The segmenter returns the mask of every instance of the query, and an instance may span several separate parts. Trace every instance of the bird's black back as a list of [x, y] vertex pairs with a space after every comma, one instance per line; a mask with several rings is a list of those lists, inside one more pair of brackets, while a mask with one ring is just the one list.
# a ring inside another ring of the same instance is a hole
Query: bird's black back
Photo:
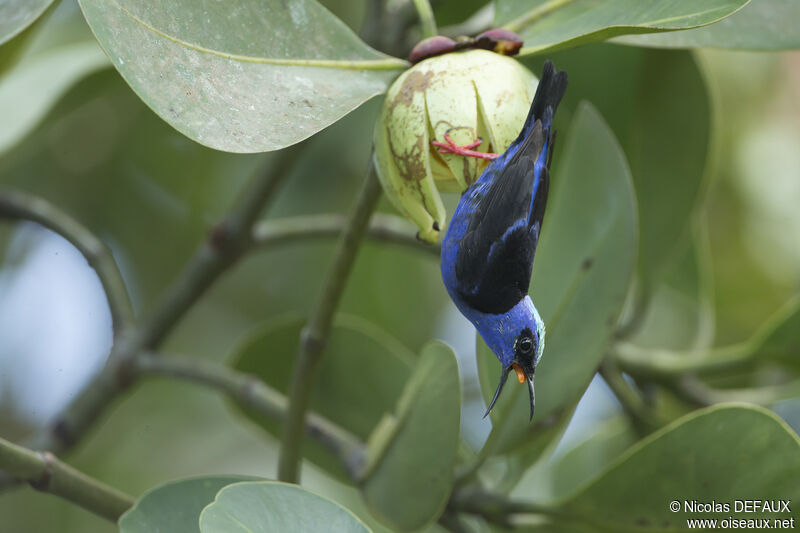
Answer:
[[[515, 151], [505, 164], [498, 166], [490, 165], [485, 172], [494, 172], [494, 177], [481, 193], [471, 198], [473, 204], [466, 231], [460, 243], [456, 259], [455, 269], [459, 295], [470, 307], [484, 313], [493, 314], [505, 313], [520, 301], [528, 292], [533, 262], [548, 194], [550, 153], [546, 155], [546, 164], [542, 165], [536, 188], [535, 165], [546, 145], [552, 151], [552, 117], [566, 89], [566, 73], [555, 73], [552, 64], [547, 62], [523, 130], [507, 152]], [[468, 190], [463, 201], [471, 196]], [[480, 180], [472, 187], [480, 187]]]

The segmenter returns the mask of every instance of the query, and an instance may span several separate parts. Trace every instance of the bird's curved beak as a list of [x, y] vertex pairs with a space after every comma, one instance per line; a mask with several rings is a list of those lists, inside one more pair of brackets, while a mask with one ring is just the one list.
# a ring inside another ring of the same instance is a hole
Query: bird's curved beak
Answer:
[[483, 417], [484, 418], [489, 415], [498, 399], [507, 380], [509, 372], [511, 371], [511, 366], [510, 366], [503, 369], [501, 375], [500, 380], [493, 398], [485, 413]]
[[522, 366], [516, 363], [512, 363], [509, 367], [503, 369], [500, 380], [493, 398], [483, 418], [489, 415], [500, 395], [507, 380], [509, 374], [512, 369], [515, 371], [517, 378], [520, 383], [527, 382], [529, 391], [530, 403], [530, 420], [532, 420], [535, 407], [534, 372], [534, 371], [527, 372], [523, 370]]
[[529, 421], [533, 421], [532, 420], [534, 414], [535, 404], [534, 375], [532, 372], [526, 376], [526, 378], [528, 385], [530, 401], [530, 416]]
[[520, 383], [527, 381], [530, 399], [530, 420], [532, 420], [534, 412], [535, 406], [534, 374], [534, 370], [533, 368], [528, 372], [525, 371], [522, 366], [514, 362], [511, 366], [514, 370]]

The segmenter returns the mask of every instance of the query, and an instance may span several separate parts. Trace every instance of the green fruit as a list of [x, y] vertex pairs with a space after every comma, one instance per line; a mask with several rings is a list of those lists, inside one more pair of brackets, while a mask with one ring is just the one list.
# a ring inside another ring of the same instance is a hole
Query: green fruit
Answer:
[[439, 191], [463, 191], [478, 178], [488, 162], [484, 160], [452, 154], [441, 154], [430, 142], [434, 140], [444, 142], [446, 131], [457, 145], [466, 145], [482, 137], [483, 143], [474, 150], [485, 152], [503, 153], [521, 130], [537, 85], [537, 80], [531, 72], [516, 60], [486, 50], [470, 50], [433, 57], [420, 62], [401, 75], [388, 90], [375, 130], [375, 163], [386, 194], [396, 207], [419, 227], [419, 238], [436, 243], [445, 227], [446, 215]]

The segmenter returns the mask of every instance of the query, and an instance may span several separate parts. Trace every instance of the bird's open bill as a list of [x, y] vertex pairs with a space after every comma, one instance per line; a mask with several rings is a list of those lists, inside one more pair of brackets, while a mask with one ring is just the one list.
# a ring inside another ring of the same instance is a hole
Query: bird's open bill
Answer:
[[513, 363], [512, 365], [504, 369], [503, 369], [500, 380], [493, 398], [484, 415], [484, 418], [490, 414], [503, 389], [509, 374], [512, 369], [514, 370], [520, 383], [527, 381], [529, 391], [530, 403], [530, 420], [532, 420], [535, 406], [535, 400], [534, 377], [533, 373], [527, 375], [519, 364]]

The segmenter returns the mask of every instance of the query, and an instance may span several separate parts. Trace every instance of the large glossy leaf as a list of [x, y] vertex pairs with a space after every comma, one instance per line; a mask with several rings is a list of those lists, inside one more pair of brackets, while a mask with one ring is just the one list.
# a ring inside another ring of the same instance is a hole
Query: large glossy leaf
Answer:
[[536, 53], [605, 40], [617, 35], [671, 31], [707, 25], [729, 16], [746, 4], [748, 0], [675, 0], [668, 2], [657, 0], [608, 0], [600, 2], [593, 0], [497, 0], [496, 5], [495, 24], [518, 32], [525, 41], [521, 54]]
[[120, 517], [119, 522], [120, 533], [150, 533], [160, 531], [174, 533], [199, 533], [199, 517], [204, 507], [213, 501], [218, 491], [229, 484], [251, 480], [241, 476], [212, 476], [186, 479], [171, 482], [151, 490], [138, 499], [135, 505]]
[[3, 0], [0, 4], [0, 46], [9, 41], [21, 33], [40, 17], [54, 1], [52, 0]]
[[[611, 131], [591, 105], [582, 103], [574, 117], [565, 146], [555, 154], [551, 195], [532, 277], [531, 296], [541, 313], [547, 329], [544, 353], [536, 374], [536, 407], [535, 422], [557, 415], [578, 398], [590, 381], [607, 347], [617, 323], [633, 272], [637, 237], [635, 200], [630, 175], [625, 158]], [[526, 442], [533, 427], [528, 421], [528, 392], [525, 386], [512, 382], [507, 385], [492, 414], [493, 430], [488, 444], [500, 452]], [[481, 384], [488, 403], [499, 380], [500, 365], [480, 340], [478, 351]]]
[[694, 58], [690, 54], [652, 51], [643, 55], [630, 133], [622, 143], [630, 162], [639, 203], [641, 240], [640, 245], [639, 270], [644, 283], [655, 283], [680, 242], [689, 236], [688, 228], [703, 188], [705, 169], [711, 141], [711, 103], [705, 83]]
[[[769, 411], [751, 406], [726, 406], [722, 405], [692, 413], [646, 439], [629, 450], [600, 478], [562, 504], [562, 509], [574, 516], [586, 517], [609, 531], [673, 531], [686, 529], [686, 518], [766, 518], [770, 517], [791, 518], [789, 514], [760, 513], [756, 516], [735, 512], [733, 506], [736, 499], [785, 500], [797, 501], [800, 495], [800, 440], [779, 418]], [[693, 513], [684, 511], [684, 501], [729, 503], [731, 510], [719, 513]], [[671, 512], [669, 505], [674, 499], [680, 503], [680, 512]]]
[[[386, 412], [391, 411], [410, 373], [415, 355], [379, 328], [362, 319], [346, 315], [339, 315], [334, 324], [311, 401], [311, 409], [365, 440]], [[287, 394], [301, 330], [305, 322], [303, 318], [285, 317], [271, 321], [259, 328], [234, 349], [231, 359], [237, 369], [257, 376], [282, 393]], [[340, 464], [319, 445], [306, 439], [308, 457], [343, 481], [350, 481]], [[267, 420], [253, 412], [245, 410], [246, 414], [262, 427], [276, 436], [280, 436], [280, 425], [275, 421]]]
[[696, 350], [707, 348], [712, 344], [714, 336], [714, 316], [710, 257], [705, 232], [697, 231], [690, 242], [685, 243], [683, 249], [674, 258], [666, 268], [662, 282], [654, 288], [650, 304], [640, 312], [644, 313], [639, 326], [629, 340], [636, 345], [647, 348], [659, 348], [673, 350]]
[[186, 0], [158, 3], [141, 0], [79, 0], [86, 19], [115, 66], [141, 99], [171, 125], [197, 142], [217, 149], [235, 152], [255, 152], [275, 150], [298, 142], [334, 122], [373, 96], [382, 93], [406, 62], [382, 54], [368, 47], [345, 25], [314, 0], [296, 0], [292, 2], [247, 0], [231, 5], [210, 0]]
[[460, 406], [460, 384], [456, 359], [452, 349], [437, 341], [424, 347], [414, 372], [405, 388], [394, 413], [387, 415], [369, 439], [367, 465], [362, 487], [365, 500], [374, 514], [383, 521], [399, 530], [416, 530], [435, 521], [443, 511], [451, 490], [459, 438]]
[[204, 509], [200, 517], [200, 532], [205, 533], [225, 533], [240, 532], [263, 533], [305, 533], [315, 531], [323, 531], [333, 533], [369, 533], [369, 529], [352, 513], [337, 503], [317, 495], [296, 485], [274, 482], [243, 482], [231, 485], [222, 489], [213, 502]]
[[[649, 50], [603, 44], [558, 53], [550, 56], [556, 65], [570, 74], [570, 83], [562, 112], [574, 109], [578, 101], [585, 99], [593, 103], [607, 121], [621, 143], [630, 165], [637, 197], [641, 233], [639, 267], [643, 290], [648, 291], [656, 285], [678, 250], [690, 236], [689, 226], [707, 182], [706, 167], [712, 143], [712, 104], [705, 80], [695, 59], [689, 52]], [[530, 62], [535, 71], [540, 68], [537, 62]]]
[[739, 11], [718, 23], [700, 28], [683, 31], [667, 33], [620, 37], [617, 41], [631, 45], [676, 48], [709, 47], [748, 50], [775, 50], [800, 48], [800, 34], [797, 30], [800, 25], [800, 3], [795, 0], [753, 0]]

